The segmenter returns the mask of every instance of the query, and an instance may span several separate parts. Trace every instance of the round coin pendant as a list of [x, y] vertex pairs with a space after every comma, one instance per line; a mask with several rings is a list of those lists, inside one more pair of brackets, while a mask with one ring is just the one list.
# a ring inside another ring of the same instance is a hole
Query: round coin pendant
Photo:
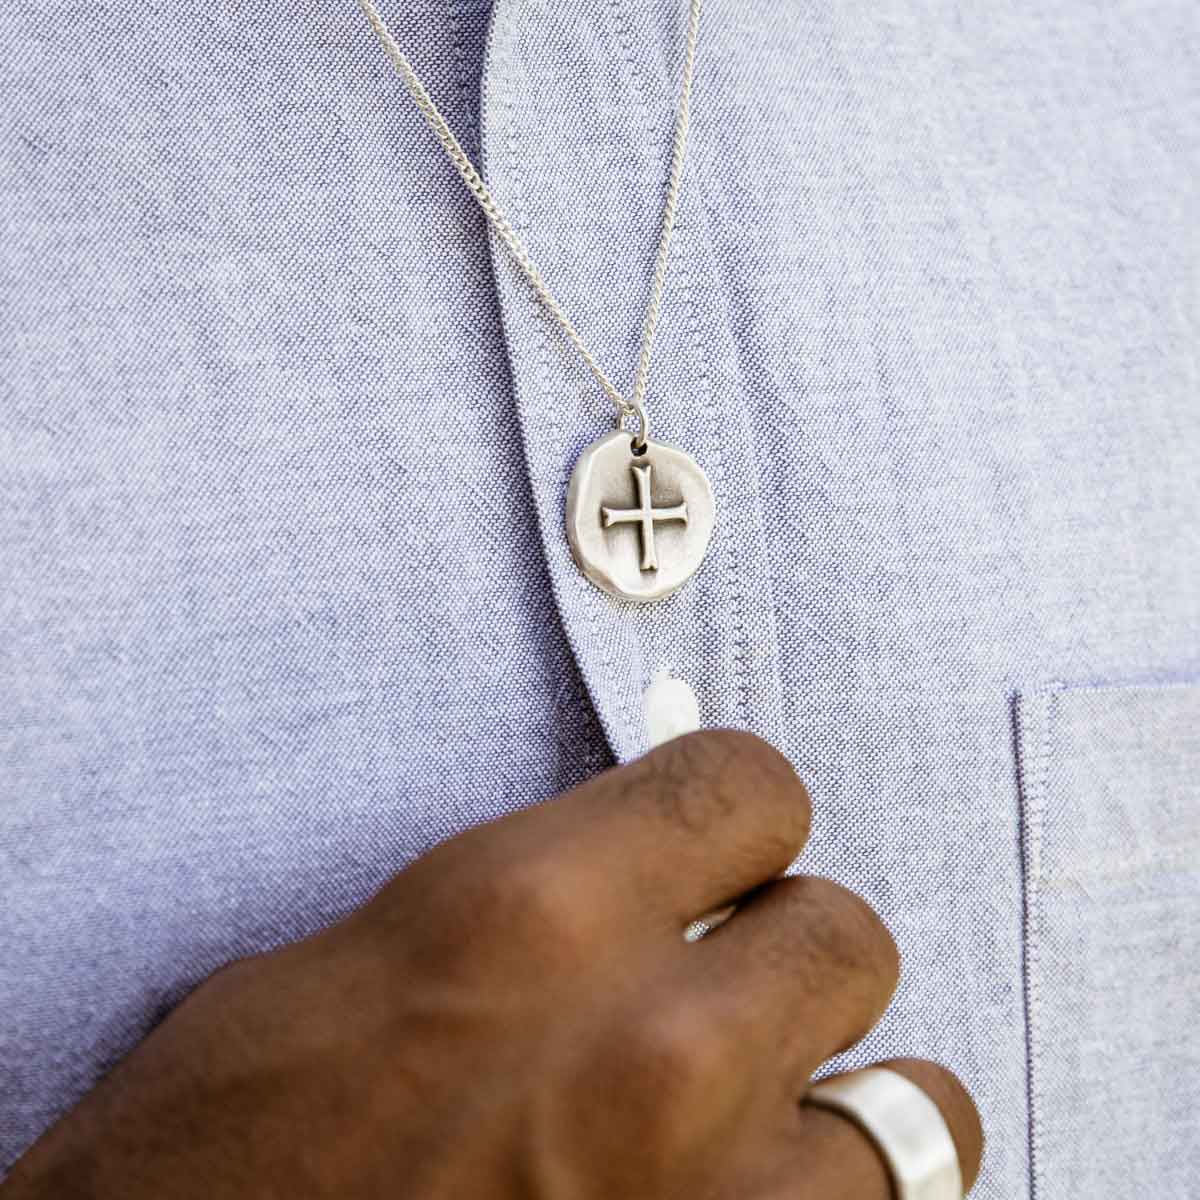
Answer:
[[715, 516], [712, 488], [702, 469], [688, 453], [674, 446], [648, 439], [642, 454], [634, 453], [632, 433], [617, 429], [588, 447], [580, 456], [569, 483], [566, 512], [567, 532], [574, 558], [585, 576], [604, 591], [627, 600], [646, 602], [664, 597], [678, 590], [699, 568], [711, 537]]

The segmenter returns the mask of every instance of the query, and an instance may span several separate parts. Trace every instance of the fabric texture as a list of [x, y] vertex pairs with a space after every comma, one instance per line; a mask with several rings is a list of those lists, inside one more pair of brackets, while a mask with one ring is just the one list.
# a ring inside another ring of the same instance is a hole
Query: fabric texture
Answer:
[[[542, 798], [646, 747], [644, 689], [663, 670], [693, 689], [704, 722], [754, 729], [789, 754], [815, 798], [813, 840], [796, 868], [834, 876], [874, 903], [898, 939], [906, 964], [899, 994], [875, 1033], [831, 1068], [900, 1054], [936, 1057], [959, 1072], [980, 1102], [989, 1141], [976, 1197], [1072, 1200], [1098, 1194], [1186, 1196], [1185, 1174], [1131, 1180], [1126, 1138], [1093, 1140], [1088, 1176], [1067, 1152], [1030, 1154], [1110, 1116], [1103, 1090], [1074, 1089], [1070, 1117], [1046, 1111], [1084, 1043], [1058, 1025], [1072, 981], [1050, 974], [1027, 1012], [1031, 941], [1088, 934], [1087, 986], [1126, 995], [1131, 973], [1156, 979], [1161, 1033], [1141, 1046], [1163, 1078], [1196, 1054], [1187, 990], [1200, 968], [1200, 945], [1141, 937], [1136, 919], [1106, 929], [1116, 892], [1025, 922], [1022, 698], [1067, 684], [1136, 683], [1145, 720], [1123, 726], [1110, 707], [1069, 700], [1055, 793], [1098, 822], [1054, 821], [1055, 862], [1075, 863], [1120, 814], [1074, 783], [1077, 762], [1114, 772], [1103, 743], [1132, 744], [1144, 778], [1127, 792], [1129, 828], [1152, 827], [1162, 780], [1194, 811], [1198, 728], [1174, 684], [1200, 678], [1200, 530], [1196, 191], [1200, 109], [1193, 5], [1183, 0], [988, 5], [708, 0], [701, 34], [689, 161], [648, 402], [657, 435], [694, 453], [713, 479], [719, 521], [705, 567], [677, 597], [639, 608], [598, 593], [571, 564], [561, 509], [574, 456], [610, 426], [607, 403], [536, 305], [408, 100], [355, 4], [152, 6], [17, 0], [0, 11], [0, 200], [0, 1014], [0, 1173], [197, 982], [229, 958], [289, 941], [338, 919], [440, 837]], [[392, 0], [383, 12], [586, 339], [621, 387], [631, 382], [659, 221], [686, 11], [679, 0], [562, 5], [545, 0]], [[1148, 860], [1140, 870], [1166, 923], [1181, 930], [1198, 903], [1196, 879]], [[1127, 1139], [1160, 1137], [1161, 1108], [1148, 1100], [1121, 1109]], [[1200, 1170], [1200, 1144], [1183, 1130], [1178, 1160]], [[1030, 1028], [1043, 1072], [1030, 1074]]]
[[[347, 913], [438, 838], [559, 791], [611, 762], [553, 609], [524, 469], [482, 219], [405, 101], [355, 5], [159, 6], [153, 12], [21, 2], [0, 8], [0, 109], [3, 113], [0, 382], [0, 1164], [7, 1164], [198, 982], [227, 960], [300, 937]], [[436, 2], [390, 14], [469, 143], [474, 138], [488, 7]]]

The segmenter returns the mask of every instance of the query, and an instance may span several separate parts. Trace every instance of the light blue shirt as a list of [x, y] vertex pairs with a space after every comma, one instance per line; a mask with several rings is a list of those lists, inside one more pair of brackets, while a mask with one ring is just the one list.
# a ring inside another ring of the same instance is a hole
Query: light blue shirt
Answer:
[[[0, 15], [0, 1171], [193, 987], [226, 960], [304, 936], [343, 916], [439, 838], [551, 794], [645, 747], [644, 688], [663, 669], [692, 686], [705, 723], [753, 728], [789, 754], [815, 798], [814, 835], [799, 868], [841, 879], [877, 906], [902, 946], [905, 978], [886, 1018], [839, 1066], [900, 1054], [935, 1057], [957, 1070], [979, 1100], [989, 1140], [977, 1196], [991, 1200], [1193, 1195], [1200, 1166], [1200, 482], [1198, 175], [1200, 111], [1194, 0], [962, 4], [709, 0], [701, 33], [691, 149], [649, 399], [656, 434], [695, 453], [713, 481], [719, 518], [705, 567], [677, 597], [635, 608], [593, 589], [572, 564], [562, 523], [566, 481], [578, 451], [609, 428], [608, 404], [530, 295], [416, 113], [354, 4], [12, 3]], [[631, 381], [658, 229], [684, 27], [682, 1], [391, 3], [385, 13], [578, 327], [620, 387]]]

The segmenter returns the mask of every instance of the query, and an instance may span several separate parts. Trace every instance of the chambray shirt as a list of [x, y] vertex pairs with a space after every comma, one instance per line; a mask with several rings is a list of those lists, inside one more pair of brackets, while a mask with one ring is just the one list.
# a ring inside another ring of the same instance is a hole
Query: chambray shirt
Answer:
[[[945, 0], [709, 0], [701, 33], [690, 156], [649, 400], [657, 435], [695, 453], [713, 481], [719, 522], [703, 569], [673, 598], [641, 608], [602, 595], [572, 565], [562, 523], [566, 482], [577, 453], [610, 426], [607, 402], [539, 308], [414, 110], [352, 1], [132, 5], [8, 0], [0, 19], [0, 1171], [67, 1110], [186, 993], [225, 961], [308, 935], [345, 915], [439, 838], [546, 797], [646, 747], [644, 688], [662, 670], [693, 688], [705, 724], [751, 728], [786, 751], [815, 798], [814, 837], [797, 868], [840, 879], [876, 905], [903, 949], [904, 981], [881, 1025], [833, 1068], [904, 1053], [943, 1060], [972, 1087], [989, 1136], [979, 1198], [1194, 1197], [1200, 1162], [1200, 468], [1198, 179], [1200, 94], [1194, 0], [1022, 0], [965, 6]], [[683, 42], [684, 0], [392, 0], [385, 13], [590, 346], [623, 387], [631, 380], [659, 223]]]

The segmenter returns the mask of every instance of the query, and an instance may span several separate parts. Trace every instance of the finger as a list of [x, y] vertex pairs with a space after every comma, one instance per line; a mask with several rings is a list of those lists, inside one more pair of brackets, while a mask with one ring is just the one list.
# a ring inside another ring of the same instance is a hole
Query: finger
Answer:
[[671, 927], [677, 936], [689, 921], [781, 873], [802, 849], [808, 834], [810, 807], [806, 790], [783, 755], [761, 740], [743, 731], [715, 730], [689, 734], [664, 744], [638, 761], [600, 775], [563, 796], [478, 829], [458, 841], [502, 869], [516, 874], [552, 862], [577, 902], [610, 911], [628, 926]]
[[739, 1029], [743, 1029], [783, 1084], [805, 1082], [822, 1062], [860, 1040], [881, 1018], [898, 984], [900, 964], [896, 943], [874, 910], [859, 896], [836, 883], [819, 877], [799, 876], [770, 883], [746, 901], [729, 921], [693, 947], [691, 969], [696, 985], [709, 994], [719, 994]]
[[[873, 1139], [848, 1117], [828, 1109], [801, 1104], [797, 1130], [783, 1154], [776, 1187], [767, 1190], [762, 1200], [871, 1200], [891, 1200], [895, 1193], [888, 1164]], [[904, 1075], [923, 1089], [939, 1109], [951, 1133], [958, 1155], [964, 1194], [970, 1190], [978, 1175], [984, 1139], [978, 1114], [968, 1092], [948, 1069], [924, 1060], [903, 1059], [879, 1064]]]
[[741, 731], [717, 730], [690, 734], [665, 744], [592, 790], [581, 789], [572, 820], [586, 813], [596, 822], [595, 849], [610, 854], [606, 874], [625, 883], [640, 907], [662, 914], [677, 931], [694, 919], [781, 874], [802, 850], [809, 833], [811, 809], [806, 789], [785, 757], [763, 740]]
[[795, 1122], [791, 1122], [777, 1154], [777, 1165], [770, 1171], [770, 1180], [745, 1191], [756, 1200], [894, 1200], [895, 1193], [886, 1163], [865, 1136], [851, 1121], [834, 1112], [815, 1108], [804, 1110], [802, 1128], [798, 1135]]
[[980, 1115], [970, 1093], [952, 1071], [935, 1063], [919, 1059], [895, 1059], [880, 1064], [904, 1076], [921, 1088], [937, 1105], [945, 1120], [955, 1144], [963, 1177], [964, 1192], [969, 1191], [979, 1174], [985, 1140]]

